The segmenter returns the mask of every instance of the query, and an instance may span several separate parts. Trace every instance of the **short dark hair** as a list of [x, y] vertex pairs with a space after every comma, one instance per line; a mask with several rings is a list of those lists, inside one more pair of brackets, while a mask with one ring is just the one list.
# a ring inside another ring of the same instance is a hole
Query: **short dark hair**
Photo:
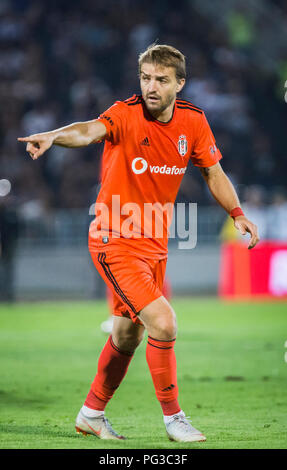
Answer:
[[138, 61], [139, 67], [139, 75], [141, 72], [141, 67], [143, 63], [152, 63], [161, 65], [167, 67], [174, 67], [176, 75], [177, 80], [184, 79], [186, 78], [186, 70], [185, 57], [180, 51], [173, 47], [168, 45], [151, 44], [145, 51], [139, 55]]

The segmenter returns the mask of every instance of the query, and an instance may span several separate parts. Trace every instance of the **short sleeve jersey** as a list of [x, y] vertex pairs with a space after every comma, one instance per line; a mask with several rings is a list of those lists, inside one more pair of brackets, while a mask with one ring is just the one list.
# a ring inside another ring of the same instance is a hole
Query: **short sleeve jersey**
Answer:
[[186, 100], [176, 99], [172, 117], [169, 122], [163, 123], [152, 117], [145, 107], [143, 98], [138, 94], [124, 101], [118, 101], [97, 118], [105, 125], [107, 131], [102, 163], [102, 178], [101, 187], [96, 203], [96, 217], [90, 226], [89, 239], [90, 249], [103, 251], [109, 249], [124, 250], [137, 253], [147, 257], [160, 259], [167, 256], [169, 227], [172, 219], [173, 206], [190, 158], [194, 166], [203, 167], [211, 167], [223, 157], [216, 146], [215, 139], [203, 111]]

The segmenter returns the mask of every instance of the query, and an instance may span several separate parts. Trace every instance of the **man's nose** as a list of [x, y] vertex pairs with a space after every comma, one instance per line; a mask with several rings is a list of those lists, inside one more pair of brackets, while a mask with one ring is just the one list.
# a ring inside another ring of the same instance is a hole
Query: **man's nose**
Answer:
[[151, 79], [148, 85], [148, 91], [149, 93], [153, 92], [157, 92], [157, 84], [156, 80], [153, 80]]

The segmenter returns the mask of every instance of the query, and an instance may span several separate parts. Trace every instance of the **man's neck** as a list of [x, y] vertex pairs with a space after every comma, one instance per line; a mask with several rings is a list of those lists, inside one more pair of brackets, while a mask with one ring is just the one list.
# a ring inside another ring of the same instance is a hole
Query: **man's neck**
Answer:
[[174, 110], [175, 100], [177, 98], [174, 98], [170, 105], [161, 112], [151, 112], [149, 109], [150, 114], [157, 120], [160, 122], [165, 123], [170, 121], [173, 115]]

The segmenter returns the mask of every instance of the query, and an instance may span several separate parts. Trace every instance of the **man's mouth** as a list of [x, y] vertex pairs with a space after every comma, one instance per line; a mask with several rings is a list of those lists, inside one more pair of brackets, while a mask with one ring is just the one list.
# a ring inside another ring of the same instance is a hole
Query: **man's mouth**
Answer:
[[156, 103], [160, 101], [160, 98], [153, 96], [148, 96], [148, 98], [147, 98], [149, 102]]

